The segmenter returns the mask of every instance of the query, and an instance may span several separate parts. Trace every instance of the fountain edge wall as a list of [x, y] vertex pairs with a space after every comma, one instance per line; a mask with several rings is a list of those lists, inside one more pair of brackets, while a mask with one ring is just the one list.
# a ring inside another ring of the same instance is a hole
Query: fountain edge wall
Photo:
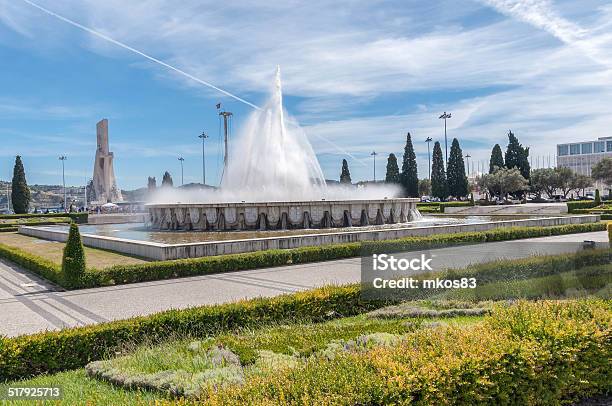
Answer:
[[412, 198], [393, 198], [391, 199], [363, 200], [336, 200], [221, 203], [197, 203], [147, 204], [148, 215], [147, 224], [153, 230], [223, 231], [240, 230], [269, 230], [346, 227], [402, 223], [415, 220], [419, 215], [415, 205], [420, 199]]

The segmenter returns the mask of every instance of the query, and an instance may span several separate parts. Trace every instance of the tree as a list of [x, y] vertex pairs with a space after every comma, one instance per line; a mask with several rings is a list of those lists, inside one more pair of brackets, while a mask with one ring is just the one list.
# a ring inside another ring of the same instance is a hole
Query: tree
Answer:
[[559, 178], [559, 174], [557, 170], [552, 168], [543, 168], [541, 169], [536, 169], [531, 171], [530, 179], [532, 192], [536, 194], [538, 198], [541, 197], [542, 192], [545, 192], [550, 199], [555, 195], [555, 190], [559, 187], [560, 183]]
[[505, 165], [507, 169], [518, 168], [521, 174], [525, 179], [529, 180], [530, 174], [530, 167], [528, 159], [529, 153], [529, 148], [522, 147], [517, 138], [510, 130], [508, 134], [509, 142], [505, 156]]
[[557, 185], [557, 189], [561, 190], [564, 197], [566, 197], [571, 191], [575, 189], [574, 181], [575, 173], [571, 169], [564, 167], [555, 168], [558, 179]]
[[173, 187], [173, 181], [171, 176], [169, 172], [167, 171], [166, 171], [163, 176], [162, 183], [162, 187]]
[[416, 157], [411, 139], [410, 133], [407, 133], [406, 142], [403, 159], [401, 178], [401, 182], [408, 197], [418, 197], [418, 181]]
[[342, 167], [340, 177], [340, 183], [345, 184], [352, 184], [350, 172], [348, 167], [348, 163], [346, 159], [342, 159]]
[[572, 188], [572, 190], [577, 190], [577, 194], [580, 190], [583, 190], [592, 186], [593, 185], [593, 181], [591, 177], [585, 175], [573, 173], [572, 177], [570, 180], [570, 185]]
[[447, 168], [447, 176], [448, 194], [457, 198], [463, 197], [468, 194], [468, 182], [465, 170], [465, 166], [461, 149], [457, 138], [454, 138], [452, 142]]
[[399, 184], [401, 180], [399, 169], [396, 156], [393, 153], [389, 154], [386, 169], [386, 174], [385, 181], [386, 183]]
[[157, 187], [156, 182], [156, 178], [154, 177], [148, 177], [147, 185], [147, 189], [149, 193], [153, 192], [155, 191]]
[[495, 168], [504, 168], [505, 166], [501, 148], [499, 144], [495, 144], [495, 146], [493, 147], [490, 159], [490, 163], [489, 174], [491, 174], [495, 172]]
[[15, 161], [12, 182], [12, 189], [11, 194], [13, 209], [16, 214], [24, 214], [29, 212], [29, 208], [31, 196], [29, 188], [27, 184], [25, 173], [21, 157], [17, 154]]
[[443, 200], [448, 197], [447, 188], [447, 183], [442, 152], [440, 144], [438, 141], [436, 141], [433, 148], [432, 161], [432, 170], [431, 182], [432, 196]]
[[592, 178], [597, 181], [601, 181], [609, 187], [608, 196], [612, 195], [612, 158], [604, 158], [592, 167]]
[[421, 179], [419, 182], [419, 195], [422, 196], [430, 196], [431, 194], [431, 182], [429, 179], [425, 178], [426, 179]]
[[500, 196], [504, 197], [509, 193], [513, 193], [521, 190], [525, 190], [528, 186], [528, 182], [521, 174], [517, 168], [508, 169], [502, 168], [497, 170], [492, 174], [483, 175], [479, 180], [480, 186], [488, 190], [493, 194], [492, 190], [499, 190]]
[[85, 255], [78, 226], [73, 222], [70, 226], [68, 238], [63, 252], [62, 267], [62, 273], [67, 284], [71, 287], [77, 287], [85, 272], [86, 266]]

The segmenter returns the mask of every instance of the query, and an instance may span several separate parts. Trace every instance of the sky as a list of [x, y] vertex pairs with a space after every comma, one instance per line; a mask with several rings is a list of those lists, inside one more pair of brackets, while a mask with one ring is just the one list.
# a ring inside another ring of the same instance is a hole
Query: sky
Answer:
[[[444, 122], [438, 118], [445, 110], [453, 115], [448, 122], [448, 138], [458, 137], [464, 154], [470, 154], [472, 165], [488, 161], [493, 144], [498, 143], [505, 149], [510, 128], [537, 159], [553, 159], [556, 143], [589, 140], [612, 135], [612, 5], [606, 1], [499, 0], [403, 1], [287, 1], [117, 0], [29, 0], [53, 12], [114, 39], [258, 106], [265, 102], [278, 64], [282, 68], [285, 109], [304, 127], [327, 179], [339, 179], [342, 158], [347, 158], [353, 181], [373, 179], [372, 150], [377, 151], [376, 177], [384, 176], [387, 155], [394, 152], [401, 161], [407, 131], [412, 134], [421, 179], [428, 174], [427, 136], [444, 144]], [[148, 175], [160, 179], [167, 169], [180, 184], [180, 156], [184, 157], [184, 182], [202, 182], [202, 155], [199, 133], [210, 134], [206, 144], [207, 184], [217, 184], [222, 166], [222, 148], [216, 103], [234, 114], [232, 143], [253, 107], [139, 55], [73, 26], [21, 0], [0, 0], [0, 179], [11, 179], [15, 154], [22, 155], [29, 184], [61, 184], [61, 155], [66, 155], [66, 184], [83, 185], [92, 175], [96, 144], [95, 125], [102, 117], [109, 120], [110, 149], [115, 153], [115, 172], [121, 189], [145, 187]]]

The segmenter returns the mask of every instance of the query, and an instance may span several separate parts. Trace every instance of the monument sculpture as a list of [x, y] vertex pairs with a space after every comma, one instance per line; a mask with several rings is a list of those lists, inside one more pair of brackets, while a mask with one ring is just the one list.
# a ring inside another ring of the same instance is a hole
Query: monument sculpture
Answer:
[[109, 150], [108, 123], [108, 119], [103, 119], [96, 124], [97, 132], [97, 147], [94, 165], [93, 182], [94, 195], [97, 202], [102, 203], [122, 201], [121, 191], [117, 187], [113, 164], [114, 155]]

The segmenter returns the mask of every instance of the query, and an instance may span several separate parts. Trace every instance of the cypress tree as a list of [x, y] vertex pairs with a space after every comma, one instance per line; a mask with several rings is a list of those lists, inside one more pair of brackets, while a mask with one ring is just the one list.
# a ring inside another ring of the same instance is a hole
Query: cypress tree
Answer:
[[499, 144], [495, 144], [495, 146], [493, 147], [490, 159], [490, 163], [489, 174], [492, 174], [495, 170], [497, 168], [502, 169], [500, 168], [504, 168], [504, 159], [503, 157], [501, 148]]
[[345, 184], [351, 184], [352, 182], [350, 172], [348, 167], [348, 163], [346, 159], [342, 159], [342, 165], [340, 177], [340, 183]]
[[509, 130], [508, 136], [509, 142], [505, 156], [505, 165], [507, 169], [517, 168], [525, 179], [529, 180], [530, 174], [530, 166], [528, 160], [529, 152], [529, 148], [524, 148], [519, 142], [516, 136]]
[[393, 153], [389, 154], [386, 168], [386, 172], [385, 183], [392, 183], [397, 184], [401, 181], [399, 169], [396, 156]]
[[70, 287], [78, 287], [81, 280], [85, 272], [86, 266], [84, 249], [82, 243], [79, 229], [76, 223], [71, 223], [68, 238], [63, 252], [62, 271], [65, 281]]
[[431, 178], [431, 182], [432, 196], [438, 198], [442, 200], [448, 196], [447, 189], [446, 174], [445, 174], [443, 157], [441, 148], [440, 143], [436, 141], [433, 148], [432, 161]]
[[173, 187], [173, 181], [171, 176], [169, 172], [167, 171], [166, 171], [163, 176], [162, 181], [162, 187]]
[[466, 196], [468, 192], [468, 184], [462, 152], [457, 138], [454, 138], [452, 142], [447, 169], [447, 177], [448, 191], [449, 195], [458, 198]]
[[25, 173], [21, 157], [18, 155], [15, 160], [13, 177], [12, 180], [12, 201], [13, 209], [16, 214], [24, 214], [29, 212], [30, 198], [31, 200], [30, 191], [26, 179]]
[[406, 142], [404, 152], [401, 176], [401, 182], [408, 197], [418, 197], [418, 179], [417, 170], [416, 157], [412, 143], [410, 133], [407, 133]]
[[156, 178], [154, 177], [148, 177], [147, 187], [148, 191], [148, 192], [152, 192], [156, 190], [157, 187], [156, 182]]

